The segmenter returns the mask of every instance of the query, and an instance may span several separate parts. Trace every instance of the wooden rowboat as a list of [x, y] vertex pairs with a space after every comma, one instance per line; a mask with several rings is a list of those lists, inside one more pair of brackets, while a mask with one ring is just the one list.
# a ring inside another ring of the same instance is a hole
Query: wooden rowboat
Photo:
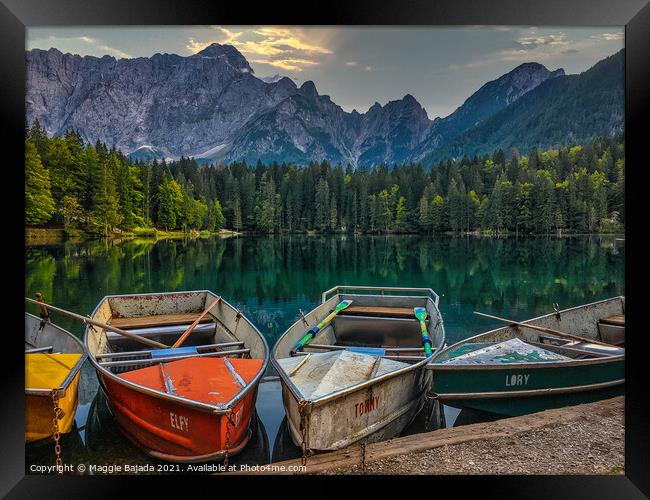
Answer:
[[[271, 361], [280, 376], [283, 399], [289, 430], [294, 444], [315, 451], [340, 449], [358, 441], [371, 442], [390, 438], [400, 433], [412, 420], [424, 403], [424, 395], [430, 384], [430, 372], [425, 368], [432, 355], [425, 355], [420, 322], [414, 317], [414, 307], [426, 308], [427, 318], [424, 328], [428, 333], [434, 352], [444, 345], [445, 336], [442, 318], [438, 309], [438, 296], [430, 289], [362, 287], [338, 286], [323, 293], [321, 304], [291, 326], [280, 338], [273, 349]], [[308, 330], [330, 316], [346, 300], [352, 304], [342, 310], [326, 325], [301, 349], [296, 350], [296, 344]]]
[[594, 401], [623, 394], [625, 349], [619, 345], [603, 345], [601, 341], [609, 341], [608, 328], [612, 322], [624, 323], [624, 296], [609, 299], [560, 311], [523, 322], [532, 325], [591, 340], [595, 343], [572, 340], [523, 326], [510, 325], [483, 333], [454, 344], [434, 354], [429, 367], [433, 374], [432, 391], [437, 399], [450, 406], [475, 409], [512, 416]]
[[69, 332], [60, 327], [29, 313], [25, 313], [25, 395], [26, 399], [25, 416], [25, 442], [34, 442], [51, 438], [54, 433], [53, 421], [54, 409], [53, 391], [56, 391], [57, 405], [62, 411], [59, 415], [57, 426], [60, 434], [69, 433], [73, 425], [78, 402], [78, 387], [80, 376], [80, 370], [87, 357], [81, 341]]
[[240, 452], [251, 438], [250, 421], [255, 409], [258, 384], [267, 366], [269, 350], [265, 339], [255, 326], [232, 305], [207, 290], [169, 293], [107, 296], [96, 307], [91, 319], [171, 347], [192, 324], [196, 325], [181, 347], [153, 349], [134, 340], [92, 325], [87, 326], [84, 341], [113, 414], [123, 433], [148, 454], [159, 459], [177, 462], [195, 462], [221, 459]]

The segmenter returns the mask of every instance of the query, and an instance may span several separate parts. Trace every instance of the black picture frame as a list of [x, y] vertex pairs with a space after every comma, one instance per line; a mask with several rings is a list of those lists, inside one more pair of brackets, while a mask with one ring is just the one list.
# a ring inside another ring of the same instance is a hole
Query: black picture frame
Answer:
[[[627, 347], [625, 418], [625, 476], [540, 476], [426, 477], [414, 488], [414, 478], [358, 478], [363, 485], [381, 491], [390, 484], [407, 494], [440, 495], [442, 487], [452, 487], [456, 494], [469, 486], [478, 490], [483, 497], [514, 498], [642, 498], [650, 493], [650, 433], [647, 416], [649, 398], [644, 382], [648, 369], [643, 357], [649, 342], [641, 327], [642, 294], [634, 291], [641, 279], [638, 272], [643, 265], [629, 260], [640, 252], [640, 236], [635, 235], [634, 225], [640, 226], [645, 214], [639, 207], [643, 185], [640, 181], [641, 170], [646, 169], [648, 156], [643, 126], [650, 109], [650, 6], [646, 0], [497, 0], [481, 2], [468, 0], [413, 1], [364, 0], [337, 5], [319, 4], [309, 11], [309, 5], [271, 2], [256, 4], [223, 1], [123, 0], [104, 0], [92, 2], [81, 0], [0, 0], [0, 101], [5, 183], [2, 200], [7, 204], [4, 211], [12, 217], [11, 242], [4, 247], [5, 271], [15, 271], [11, 280], [5, 279], [4, 319], [12, 320], [1, 336], [8, 353], [4, 361], [0, 435], [1, 465], [0, 494], [16, 498], [32, 495], [72, 498], [124, 494], [115, 478], [25, 475], [23, 425], [23, 406], [24, 368], [20, 354], [23, 316], [20, 293], [24, 291], [24, 269], [14, 263], [24, 261], [24, 254], [16, 242], [24, 233], [23, 213], [19, 213], [24, 202], [22, 164], [24, 160], [25, 26], [102, 25], [280, 24], [286, 25], [512, 25], [555, 26], [625, 26], [625, 132], [627, 173], [626, 200], [628, 207], [626, 221], [626, 287], [633, 289], [627, 298], [627, 322], [632, 325]], [[229, 489], [246, 481], [248, 486], [271, 488], [280, 478], [220, 478], [209, 478], [211, 491], [219, 484]], [[327, 478], [284, 478], [283, 495], [289, 485], [314, 497], [314, 490], [329, 491], [314, 486], [318, 481], [329, 487], [336, 486]], [[166, 488], [178, 478], [156, 476], [156, 484]], [[207, 478], [193, 478], [192, 483], [203, 483]]]

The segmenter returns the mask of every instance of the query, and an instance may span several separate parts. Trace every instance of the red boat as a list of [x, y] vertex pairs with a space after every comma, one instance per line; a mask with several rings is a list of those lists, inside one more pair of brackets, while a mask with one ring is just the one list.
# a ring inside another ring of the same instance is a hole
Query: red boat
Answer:
[[112, 412], [125, 435], [151, 456], [172, 462], [195, 462], [224, 459], [227, 453], [230, 457], [243, 449], [251, 436], [250, 423], [254, 412], [258, 385], [269, 360], [269, 350], [265, 339], [253, 324], [234, 307], [208, 290], [171, 293], [107, 296], [97, 306], [91, 317], [93, 323], [87, 327], [84, 340], [91, 361], [97, 372]]

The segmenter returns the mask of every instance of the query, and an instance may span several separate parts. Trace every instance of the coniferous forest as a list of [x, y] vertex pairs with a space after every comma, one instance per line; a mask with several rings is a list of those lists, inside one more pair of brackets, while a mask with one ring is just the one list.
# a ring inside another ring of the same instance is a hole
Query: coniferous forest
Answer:
[[625, 220], [624, 197], [625, 166], [623, 137], [596, 139], [592, 143], [542, 151], [535, 148], [528, 152], [496, 150], [494, 154], [441, 162], [427, 169], [422, 164], [379, 166], [371, 170], [357, 170], [325, 162], [299, 166], [284, 163], [260, 164], [199, 165], [194, 159], [185, 158], [175, 161], [134, 162], [121, 152], [102, 143], [88, 144], [74, 131], [50, 138], [36, 120], [25, 134], [25, 223], [30, 226], [62, 226], [66, 229], [107, 236], [116, 229], [155, 228], [166, 230], [230, 230], [268, 233], [317, 231], [322, 232], [392, 233], [468, 232], [534, 234], [623, 232]]

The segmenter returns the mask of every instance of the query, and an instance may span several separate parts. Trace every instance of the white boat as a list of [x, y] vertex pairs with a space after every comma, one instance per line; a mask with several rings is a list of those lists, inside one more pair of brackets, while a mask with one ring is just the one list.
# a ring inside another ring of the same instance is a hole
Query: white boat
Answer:
[[[443, 347], [445, 340], [444, 326], [438, 307], [439, 297], [431, 289], [415, 288], [391, 288], [338, 286], [323, 293], [320, 305], [294, 323], [279, 339], [272, 351], [271, 361], [281, 379], [283, 400], [290, 433], [295, 444], [306, 450], [319, 451], [340, 449], [358, 441], [375, 442], [396, 436], [411, 422], [424, 403], [424, 396], [432, 380], [426, 367], [435, 352]], [[300, 349], [296, 344], [345, 301], [351, 301], [350, 305], [343, 309], [327, 324], [317, 328], [317, 333]], [[425, 331], [430, 339], [431, 354], [426, 354], [420, 322], [415, 316], [414, 308], [426, 309]]]

